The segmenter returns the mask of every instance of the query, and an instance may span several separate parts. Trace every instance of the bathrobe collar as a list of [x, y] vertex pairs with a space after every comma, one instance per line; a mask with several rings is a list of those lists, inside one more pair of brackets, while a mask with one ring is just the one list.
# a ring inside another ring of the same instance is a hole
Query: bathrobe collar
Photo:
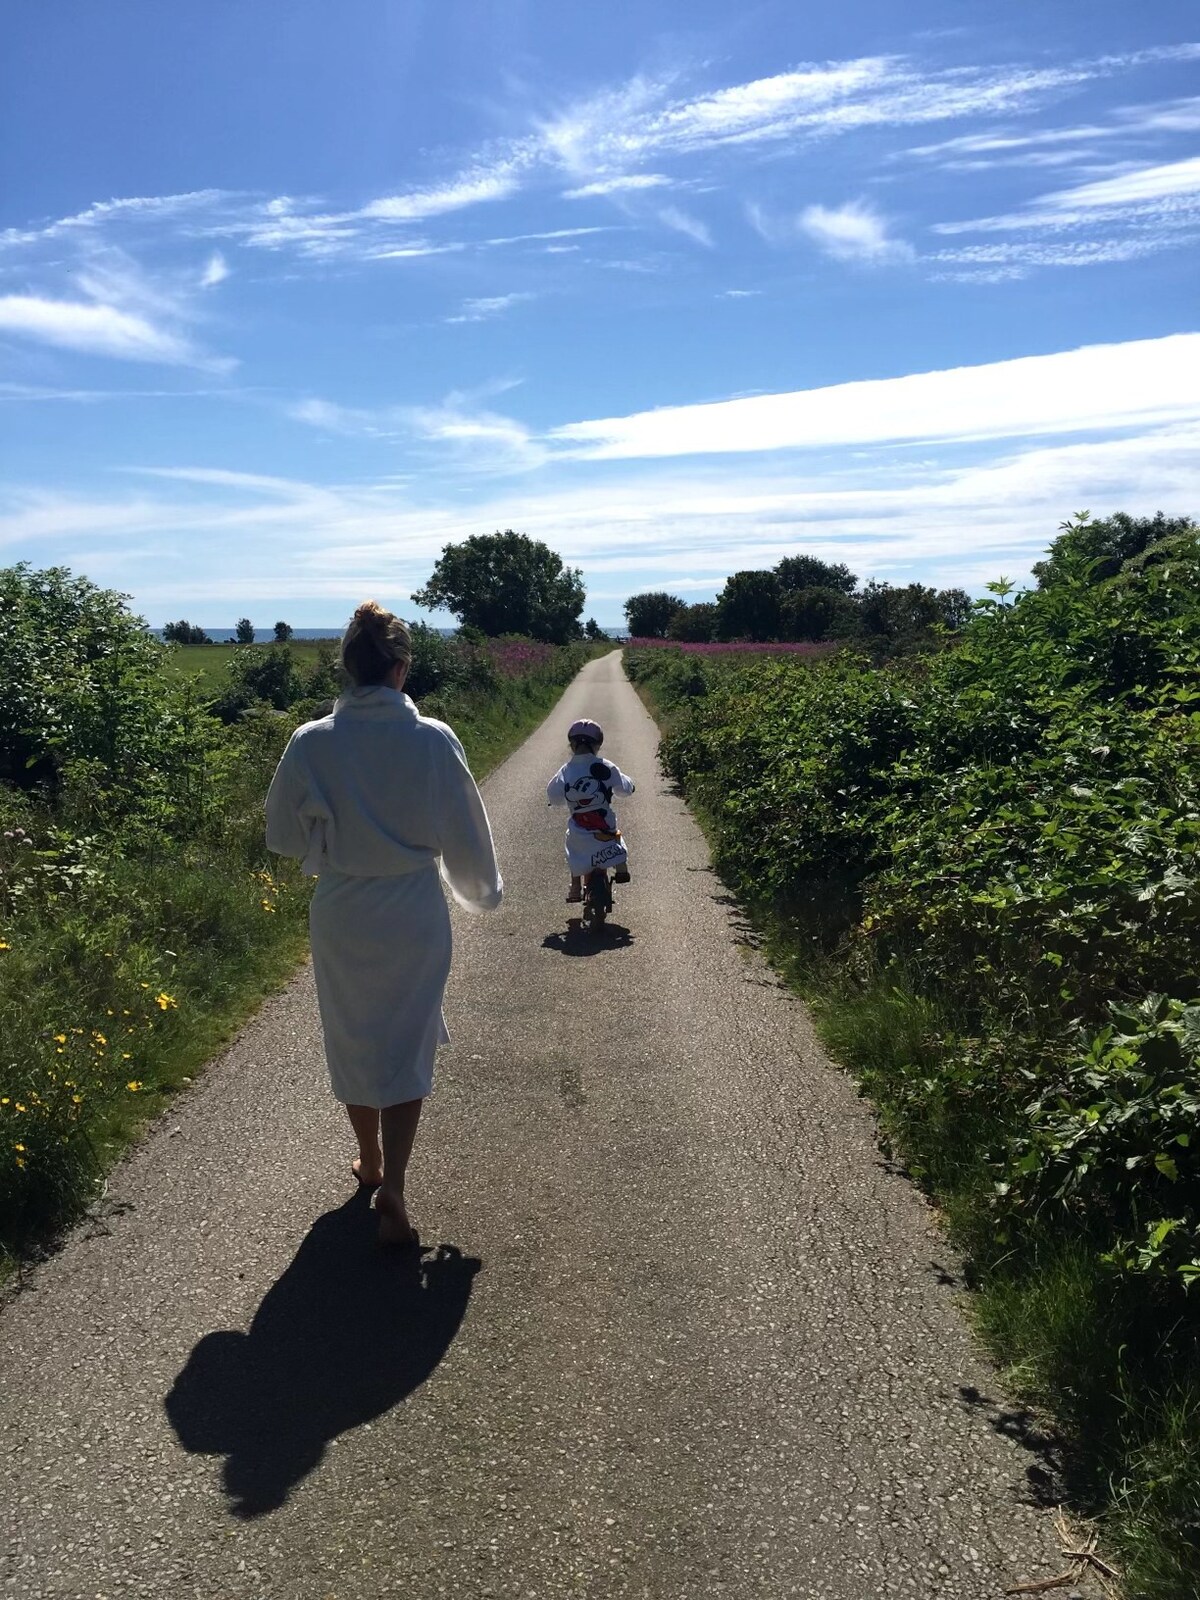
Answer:
[[405, 693], [381, 684], [347, 690], [336, 699], [333, 712], [334, 716], [389, 718], [415, 720], [418, 714], [415, 704]]

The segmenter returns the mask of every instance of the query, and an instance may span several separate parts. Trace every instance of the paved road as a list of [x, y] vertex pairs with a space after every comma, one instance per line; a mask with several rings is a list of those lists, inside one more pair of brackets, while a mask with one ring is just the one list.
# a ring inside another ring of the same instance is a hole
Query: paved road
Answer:
[[[552, 717], [485, 785], [509, 889], [494, 918], [458, 918], [445, 1050], [411, 1174], [413, 1211], [430, 1246], [419, 1267], [373, 1246], [372, 1219], [347, 1179], [351, 1146], [325, 1088], [310, 973], [274, 1000], [112, 1180], [113, 1216], [72, 1239], [0, 1316], [0, 1478], [2, 1583], [22, 1600], [140, 1596], [249, 1600], [616, 1597], [856, 1600], [885, 1595], [991, 1600], [1009, 1583], [1062, 1569], [1048, 1513], [1032, 1504], [1029, 1453], [1010, 1437], [961, 1318], [946, 1253], [918, 1196], [878, 1158], [869, 1116], [847, 1080], [824, 1061], [803, 1013], [741, 942], [695, 824], [655, 772], [656, 731], [610, 655], [588, 666]], [[641, 783], [623, 807], [634, 873], [603, 946], [567, 928], [559, 814], [541, 802], [569, 718], [586, 712], [604, 720], [612, 753]]]

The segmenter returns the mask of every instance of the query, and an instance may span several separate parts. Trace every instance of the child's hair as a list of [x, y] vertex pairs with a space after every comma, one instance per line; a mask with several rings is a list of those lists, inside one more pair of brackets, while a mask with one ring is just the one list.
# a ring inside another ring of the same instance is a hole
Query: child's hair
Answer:
[[344, 635], [341, 652], [343, 667], [357, 686], [377, 685], [382, 682], [397, 663], [410, 664], [412, 657], [411, 637], [405, 622], [372, 600], [368, 600], [357, 608]]

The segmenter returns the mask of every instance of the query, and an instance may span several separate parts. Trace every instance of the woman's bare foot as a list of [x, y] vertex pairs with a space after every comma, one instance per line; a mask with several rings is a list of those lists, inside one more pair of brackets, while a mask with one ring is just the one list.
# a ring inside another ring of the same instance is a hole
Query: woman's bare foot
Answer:
[[379, 1218], [379, 1243], [386, 1245], [404, 1245], [417, 1243], [417, 1235], [409, 1220], [403, 1197], [381, 1188], [377, 1192], [375, 1198], [375, 1209]]
[[376, 1188], [382, 1183], [383, 1177], [382, 1155], [376, 1155], [372, 1160], [368, 1161], [362, 1156], [354, 1159], [352, 1163], [352, 1172], [362, 1187]]

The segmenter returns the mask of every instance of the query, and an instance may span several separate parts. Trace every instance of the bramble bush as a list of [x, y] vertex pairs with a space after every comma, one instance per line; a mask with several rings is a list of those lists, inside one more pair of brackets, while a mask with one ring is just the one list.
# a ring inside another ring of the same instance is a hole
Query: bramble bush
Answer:
[[[1200, 531], [1184, 520], [1094, 522], [1085, 515], [1067, 524], [1039, 571], [1041, 588], [1012, 599], [1001, 580], [951, 644], [881, 666], [848, 650], [822, 662], [785, 657], [712, 659], [659, 648], [628, 653], [627, 670], [665, 714], [662, 760], [706, 821], [717, 865], [757, 912], [777, 955], [813, 996], [829, 1041], [856, 1069], [879, 1108], [884, 1133], [942, 1202], [985, 1287], [984, 1309], [1010, 1296], [996, 1345], [1022, 1369], [1055, 1373], [1038, 1391], [1086, 1444], [1093, 1505], [1112, 1493], [1154, 1533], [1142, 1547], [1127, 1514], [1119, 1526], [1148, 1595], [1190, 1594], [1200, 1567], [1200, 1525], [1179, 1516], [1181, 1482], [1200, 1504], [1200, 1447], [1176, 1448], [1168, 1474], [1155, 1440], [1177, 1433], [1167, 1418], [1200, 1411], [1200, 1127], [1200, 880]], [[1084, 1281], [1069, 1316], [1046, 1287]]]

